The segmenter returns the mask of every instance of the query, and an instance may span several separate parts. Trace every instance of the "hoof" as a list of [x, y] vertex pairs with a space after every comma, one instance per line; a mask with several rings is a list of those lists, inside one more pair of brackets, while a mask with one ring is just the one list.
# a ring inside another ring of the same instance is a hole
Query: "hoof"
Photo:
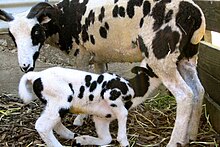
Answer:
[[72, 142], [72, 147], [82, 147], [80, 143], [76, 143], [76, 140], [74, 140], [73, 144]]
[[79, 136], [79, 134], [75, 133], [74, 136], [74, 138]]
[[189, 147], [189, 143], [185, 145], [183, 145], [180, 143], [175, 144], [178, 146], [176, 147]]

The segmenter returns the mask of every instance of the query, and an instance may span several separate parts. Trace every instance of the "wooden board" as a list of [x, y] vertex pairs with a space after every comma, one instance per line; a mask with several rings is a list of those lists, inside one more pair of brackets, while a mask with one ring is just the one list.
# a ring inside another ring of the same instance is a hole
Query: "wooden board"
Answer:
[[216, 103], [207, 95], [205, 95], [205, 100], [207, 111], [209, 115], [209, 119], [212, 125], [216, 132], [217, 131], [219, 134], [220, 132], [220, 106]]
[[216, 47], [215, 47], [209, 43], [205, 42], [201, 42], [199, 50], [198, 69], [198, 71], [199, 77], [205, 89], [206, 93], [205, 97], [205, 101], [204, 101], [207, 107], [207, 110], [210, 116], [210, 120], [213, 127], [219, 134], [220, 132], [220, 49]]
[[204, 13], [206, 18], [207, 28], [207, 30], [216, 31], [216, 32], [220, 32], [220, 1], [206, 1], [198, 0], [200, 1], [194, 0], [194, 2], [200, 6]]
[[199, 50], [198, 69], [199, 76], [204, 87], [206, 91], [214, 101], [218, 103], [220, 106], [220, 50], [216, 47], [215, 47], [210, 44], [205, 42], [201, 42]]

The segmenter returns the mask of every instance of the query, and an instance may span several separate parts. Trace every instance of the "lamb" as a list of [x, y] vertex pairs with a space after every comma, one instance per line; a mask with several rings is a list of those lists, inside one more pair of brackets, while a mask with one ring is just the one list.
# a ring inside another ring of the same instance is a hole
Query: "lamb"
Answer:
[[8, 22], [9, 26], [9, 31], [17, 46], [18, 50], [18, 57], [19, 65], [24, 73], [34, 70], [35, 66], [35, 62], [39, 55], [41, 46], [46, 42], [59, 48], [67, 53], [67, 57], [71, 58], [86, 57], [86, 60], [80, 60], [83, 66], [94, 63], [99, 71], [103, 72], [103, 64], [115, 62], [146, 62], [149, 68], [157, 75], [160, 80], [173, 95], [176, 99], [177, 105], [177, 115], [173, 131], [168, 146], [176, 146], [178, 143], [184, 146], [191, 140], [195, 140], [198, 132], [199, 122], [202, 110], [202, 105], [204, 93], [204, 89], [198, 77], [196, 68], [197, 64], [198, 50], [199, 43], [205, 32], [206, 23], [204, 15], [201, 9], [191, 0], [101, 0], [98, 2], [94, 0], [64, 0], [53, 6], [45, 2], [39, 3], [24, 13], [11, 15], [0, 9], [0, 19]]
[[[108, 73], [104, 73], [100, 75], [77, 70], [58, 67], [53, 67], [40, 72], [29, 72], [22, 77], [19, 84], [19, 94], [25, 103], [29, 103], [33, 99], [30, 85], [33, 85], [33, 90], [38, 98], [44, 103], [46, 104], [44, 112], [41, 115], [37, 120], [35, 126], [36, 129], [48, 147], [60, 147], [61, 145], [52, 132], [53, 130], [66, 139], [75, 139], [77, 146], [84, 145], [104, 145], [109, 144], [112, 140], [109, 130], [109, 125], [112, 120], [117, 119], [118, 121], [118, 133], [117, 140], [121, 146], [128, 146], [129, 144], [126, 133], [126, 124], [128, 112], [129, 109], [135, 107], [147, 99], [142, 96], [146, 96], [157, 86], [152, 82], [159, 78], [149, 69], [142, 67], [134, 67], [132, 71], [137, 75], [133, 79], [127, 80], [115, 74]], [[61, 122], [61, 119], [69, 112], [76, 114], [89, 114], [93, 116], [98, 137], [94, 137], [86, 135], [78, 136], [66, 128]], [[140, 84], [139, 80], [143, 80], [143, 84]], [[144, 88], [141, 91], [140, 88]]]

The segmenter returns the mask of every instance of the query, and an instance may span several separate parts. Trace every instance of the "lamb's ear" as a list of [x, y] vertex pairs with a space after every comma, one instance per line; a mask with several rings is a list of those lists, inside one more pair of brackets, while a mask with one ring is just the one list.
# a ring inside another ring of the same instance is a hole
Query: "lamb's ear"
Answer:
[[50, 3], [43, 2], [41, 2], [32, 7], [30, 11], [27, 16], [27, 18], [32, 18], [36, 17], [38, 19], [39, 23], [43, 24], [44, 23], [48, 23], [57, 13], [56, 7], [55, 9], [52, 5], [48, 4]]
[[0, 10], [0, 19], [7, 22], [11, 21], [15, 18], [10, 14], [1, 9]]
[[131, 71], [132, 73], [137, 74], [140, 72], [147, 73], [148, 73], [148, 70], [146, 68], [138, 66], [136, 66], [132, 68]]

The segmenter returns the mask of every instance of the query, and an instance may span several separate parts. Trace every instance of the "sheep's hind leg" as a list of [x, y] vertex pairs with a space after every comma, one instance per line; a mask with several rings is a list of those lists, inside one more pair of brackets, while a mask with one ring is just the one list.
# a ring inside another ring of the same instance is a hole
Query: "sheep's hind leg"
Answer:
[[197, 75], [196, 66], [196, 61], [195, 59], [191, 59], [189, 60], [183, 60], [178, 63], [178, 69], [180, 73], [184, 80], [191, 89], [192, 90], [194, 95], [193, 100], [193, 104], [192, 108], [193, 108], [190, 121], [189, 128], [189, 134], [190, 140], [196, 140], [197, 135], [199, 126], [200, 119], [202, 111], [202, 106], [204, 94], [204, 89]]
[[109, 128], [110, 120], [104, 119], [106, 118], [101, 118], [94, 116], [93, 119], [95, 123], [96, 130], [97, 132], [98, 138], [96, 137], [91, 136], [87, 135], [83, 135], [81, 136], [75, 137], [75, 143], [73, 145], [77, 146], [78, 144], [78, 146], [83, 145], [106, 145], [110, 143], [112, 139], [111, 136], [110, 131], [109, 133]]

